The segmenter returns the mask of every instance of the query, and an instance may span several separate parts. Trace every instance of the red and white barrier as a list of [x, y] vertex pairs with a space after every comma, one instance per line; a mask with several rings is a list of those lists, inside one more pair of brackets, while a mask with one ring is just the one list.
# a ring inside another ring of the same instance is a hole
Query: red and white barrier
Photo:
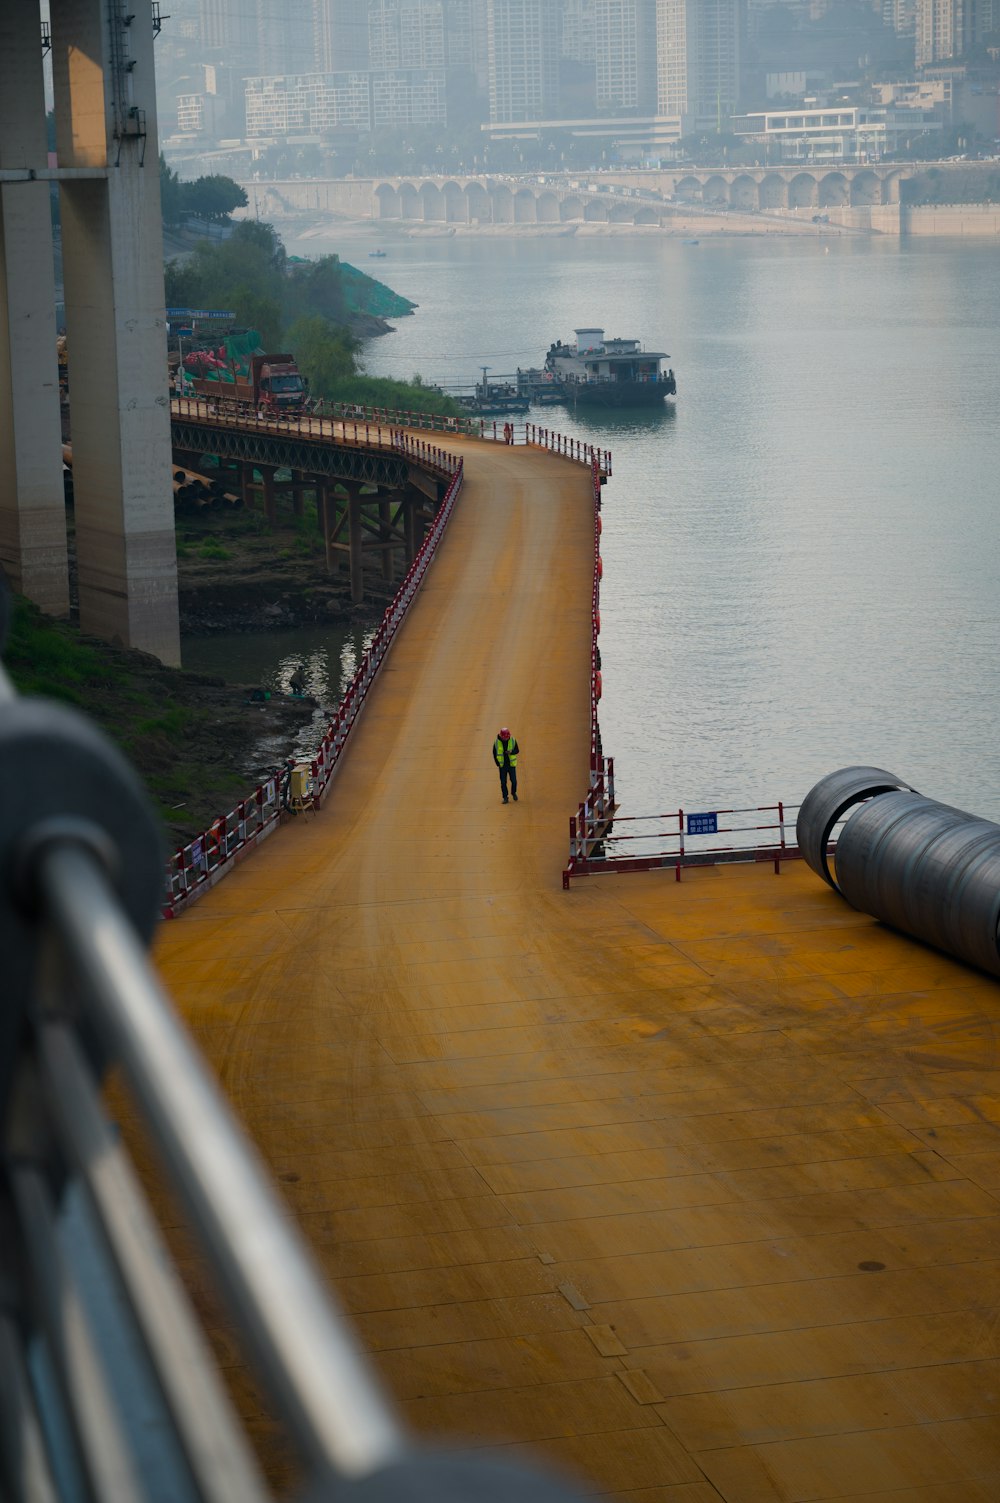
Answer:
[[[447, 463], [451, 479], [444, 500], [416, 556], [373, 637], [310, 766], [309, 787], [304, 791], [311, 806], [318, 809], [323, 802], [349, 737], [361, 713], [372, 686], [432, 560], [451, 515], [463, 481], [463, 462], [441, 450], [433, 451], [443, 466]], [[278, 826], [284, 810], [277, 778], [271, 778], [167, 861], [164, 916], [171, 919], [220, 880]]]

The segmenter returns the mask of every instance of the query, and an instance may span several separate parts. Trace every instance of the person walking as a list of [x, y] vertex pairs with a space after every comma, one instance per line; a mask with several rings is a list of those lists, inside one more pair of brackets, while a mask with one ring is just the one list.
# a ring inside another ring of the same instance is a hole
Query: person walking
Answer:
[[519, 748], [517, 741], [508, 727], [503, 727], [499, 731], [493, 745], [493, 758], [499, 770], [499, 774], [503, 803], [508, 803], [508, 778], [510, 782], [510, 790], [514, 801], [518, 802], [517, 785], [517, 764]]

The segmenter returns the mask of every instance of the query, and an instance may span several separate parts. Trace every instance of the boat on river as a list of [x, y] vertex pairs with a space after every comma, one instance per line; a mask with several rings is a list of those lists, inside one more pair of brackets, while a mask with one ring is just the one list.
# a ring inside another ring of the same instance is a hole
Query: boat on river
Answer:
[[549, 347], [543, 371], [559, 384], [566, 404], [575, 407], [608, 408], [627, 408], [656, 405], [677, 392], [674, 370], [664, 367], [670, 356], [664, 352], [645, 351], [637, 339], [606, 339], [601, 327], [577, 328], [575, 343], [556, 342]]
[[530, 404], [530, 397], [511, 383], [487, 382], [485, 379], [475, 385], [472, 395], [457, 395], [456, 399], [468, 413], [478, 416], [496, 416], [527, 412]]

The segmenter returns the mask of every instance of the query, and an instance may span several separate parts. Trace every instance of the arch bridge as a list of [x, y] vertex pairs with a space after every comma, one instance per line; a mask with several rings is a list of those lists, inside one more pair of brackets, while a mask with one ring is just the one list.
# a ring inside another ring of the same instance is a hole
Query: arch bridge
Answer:
[[795, 166], [729, 169], [680, 169], [674, 172], [601, 174], [600, 179], [506, 179], [487, 177], [386, 178], [372, 181], [372, 216], [377, 219], [479, 225], [589, 222], [657, 225], [676, 211], [678, 202], [747, 212], [787, 209], [871, 206], [899, 202], [899, 182], [914, 169], [903, 164], [860, 166], [806, 164]]

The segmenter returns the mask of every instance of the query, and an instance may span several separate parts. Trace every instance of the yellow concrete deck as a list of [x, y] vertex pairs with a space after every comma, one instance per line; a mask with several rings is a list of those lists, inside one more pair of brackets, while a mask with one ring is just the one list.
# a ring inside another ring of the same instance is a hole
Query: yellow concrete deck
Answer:
[[[858, 916], [802, 866], [748, 867], [584, 880], [561, 892], [567, 821], [586, 783], [591, 512], [585, 471], [545, 454], [457, 443], [466, 453], [467, 483], [440, 553], [359, 727], [328, 807], [289, 826], [159, 938], [158, 961], [173, 994], [262, 1150], [407, 1420], [421, 1432], [501, 1444], [580, 1471], [595, 1490], [642, 1503], [762, 1503], [844, 1499], [909, 1503], [986, 1503], [1000, 1495], [1000, 1115], [996, 983]], [[502, 806], [489, 743], [504, 720], [521, 740], [522, 802]], [[256, 1395], [235, 1366], [233, 1385], [251, 1413]]]

